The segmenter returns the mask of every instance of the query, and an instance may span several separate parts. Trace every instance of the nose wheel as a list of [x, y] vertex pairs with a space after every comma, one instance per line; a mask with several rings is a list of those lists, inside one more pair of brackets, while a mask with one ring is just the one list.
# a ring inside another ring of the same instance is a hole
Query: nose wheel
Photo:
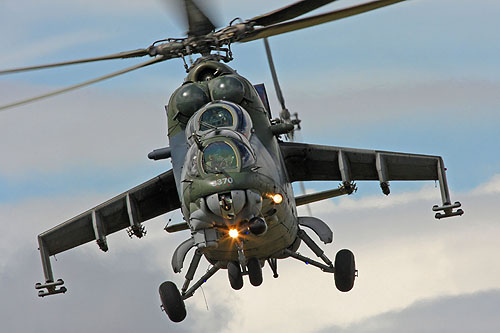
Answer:
[[253, 257], [248, 260], [247, 265], [249, 279], [251, 284], [256, 287], [261, 285], [263, 281], [262, 270], [262, 268], [258, 259], [254, 257]]
[[253, 286], [260, 286], [263, 281], [262, 268], [258, 259], [254, 257], [248, 259], [244, 272], [242, 272], [240, 264], [237, 262], [229, 262], [227, 265], [228, 273], [228, 277], [230, 284], [233, 289], [238, 290], [243, 287], [243, 275], [248, 275], [250, 282]]
[[227, 265], [228, 272], [228, 276], [231, 287], [235, 290], [240, 290], [243, 286], [243, 281], [242, 272], [239, 263], [235, 262], [229, 262]]

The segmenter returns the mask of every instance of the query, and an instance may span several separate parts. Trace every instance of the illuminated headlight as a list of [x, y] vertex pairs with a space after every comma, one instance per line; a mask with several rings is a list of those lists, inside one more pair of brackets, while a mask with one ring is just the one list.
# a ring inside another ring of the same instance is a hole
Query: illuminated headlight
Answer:
[[239, 233], [237, 229], [230, 229], [229, 232], [229, 236], [232, 238], [236, 239], [238, 237]]
[[276, 204], [280, 204], [283, 200], [283, 196], [280, 194], [279, 193], [271, 195], [271, 200]]

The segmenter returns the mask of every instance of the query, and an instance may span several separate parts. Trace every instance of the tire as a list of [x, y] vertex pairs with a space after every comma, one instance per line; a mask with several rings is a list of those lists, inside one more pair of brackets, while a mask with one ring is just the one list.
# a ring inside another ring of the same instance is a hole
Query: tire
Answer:
[[254, 286], [259, 286], [261, 285], [263, 281], [262, 268], [258, 259], [254, 257], [253, 257], [249, 259], [248, 258], [247, 266], [250, 283]]
[[355, 259], [353, 254], [350, 250], [342, 249], [337, 254], [335, 260], [335, 271], [334, 276], [335, 284], [338, 290], [342, 292], [346, 292], [350, 291], [353, 287], [356, 273], [355, 263]]
[[235, 290], [240, 290], [243, 286], [243, 279], [242, 274], [239, 263], [235, 262], [228, 262], [227, 266], [228, 272], [228, 276], [231, 287]]
[[166, 281], [160, 285], [159, 290], [160, 297], [162, 305], [166, 313], [170, 319], [174, 322], [180, 322], [184, 320], [187, 314], [185, 306], [184, 301], [181, 296], [179, 291], [174, 283], [170, 281]]

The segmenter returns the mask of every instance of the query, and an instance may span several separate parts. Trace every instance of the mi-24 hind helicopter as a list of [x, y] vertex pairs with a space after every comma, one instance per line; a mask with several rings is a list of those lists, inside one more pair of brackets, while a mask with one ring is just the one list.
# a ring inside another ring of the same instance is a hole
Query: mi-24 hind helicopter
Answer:
[[[148, 155], [152, 159], [172, 159], [172, 169], [39, 235], [38, 240], [46, 283], [36, 283], [40, 297], [67, 292], [63, 280], [54, 279], [49, 257], [94, 240], [102, 251], [108, 251], [106, 236], [126, 228], [130, 236], [143, 237], [146, 233], [142, 222], [180, 208], [186, 222], [167, 226], [169, 232], [188, 230], [187, 238], [174, 252], [172, 262], [173, 272], [180, 273], [188, 252], [195, 249], [180, 291], [173, 282], [167, 281], [159, 286], [161, 305], [172, 321], [180, 322], [187, 316], [184, 300], [192, 296], [198, 288], [220, 269], [227, 269], [230, 285], [237, 290], [243, 287], [243, 276], [247, 274], [251, 285], [258, 286], [263, 282], [262, 269], [266, 261], [277, 278], [277, 260], [291, 257], [333, 274], [336, 287], [343, 292], [352, 290], [357, 272], [353, 253], [346, 249], [339, 250], [333, 263], [304, 229], [311, 229], [325, 245], [332, 242], [333, 234], [327, 224], [315, 217], [298, 217], [296, 206], [351, 193], [357, 188], [354, 181], [377, 180], [384, 194], [389, 195], [389, 180], [438, 180], [440, 187], [443, 205], [433, 207], [437, 219], [464, 214], [459, 202], [451, 203], [442, 157], [326, 146], [281, 141], [283, 134], [291, 137], [299, 121], [291, 119], [280, 90], [268, 48], [267, 49], [275, 86], [282, 108], [279, 119], [272, 119], [263, 85], [255, 86], [224, 63], [232, 59], [230, 44], [264, 38], [358, 14], [404, 0], [379, 0], [302, 19], [292, 19], [334, 1], [304, 0], [246, 21], [235, 21], [227, 27], [217, 30], [212, 22], [193, 0], [184, 0], [189, 27], [188, 37], [180, 39], [168, 39], [155, 43], [147, 48], [100, 57], [60, 63], [1, 71], [0, 74], [95, 61], [151, 55], [152, 60], [106, 76], [48, 94], [2, 107], [3, 109], [73, 89], [164, 60], [196, 54], [202, 54], [190, 67], [185, 63], [188, 74], [183, 84], [172, 94], [167, 108], [169, 147], [155, 150]], [[340, 181], [340, 187], [327, 191], [294, 197], [292, 182], [319, 181]], [[202, 256], [212, 264], [211, 268], [191, 285]], [[314, 260], [296, 252], [303, 241], [319, 259]]]

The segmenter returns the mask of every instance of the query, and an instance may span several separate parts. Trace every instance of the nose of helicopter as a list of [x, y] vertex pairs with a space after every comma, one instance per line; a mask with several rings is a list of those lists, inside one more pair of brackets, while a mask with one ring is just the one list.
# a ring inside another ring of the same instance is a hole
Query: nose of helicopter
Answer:
[[220, 193], [215, 193], [206, 197], [205, 199], [206, 203], [206, 209], [210, 211], [205, 213], [211, 213], [223, 219], [226, 224], [231, 226], [236, 224], [243, 220], [248, 220], [255, 216], [261, 215], [262, 203], [262, 199], [261, 195], [251, 190], [234, 190], [226, 192]]
[[262, 196], [257, 192], [250, 190], [233, 190], [210, 194], [205, 197], [200, 198], [200, 207], [190, 214], [190, 224], [193, 231], [193, 237], [195, 245], [199, 248], [217, 248], [219, 237], [214, 225], [226, 226], [229, 229], [237, 229], [241, 228], [242, 223], [248, 223], [251, 219], [262, 215]]

